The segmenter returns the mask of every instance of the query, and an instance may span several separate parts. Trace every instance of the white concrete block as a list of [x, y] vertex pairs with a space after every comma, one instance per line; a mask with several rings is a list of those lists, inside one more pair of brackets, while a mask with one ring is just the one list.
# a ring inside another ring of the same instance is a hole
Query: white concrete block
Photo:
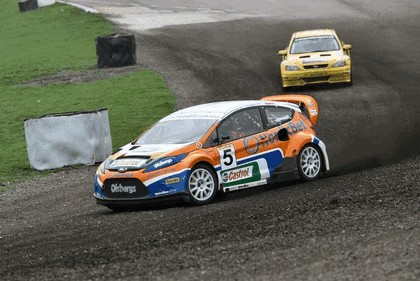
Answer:
[[39, 7], [43, 7], [52, 5], [56, 3], [56, 0], [37, 0], [38, 6]]
[[69, 165], [80, 164], [91, 165], [104, 160], [112, 153], [112, 143], [109, 125], [108, 111], [104, 109], [92, 111], [49, 115], [38, 118], [25, 120], [24, 126], [29, 160], [31, 168], [41, 170], [51, 169]]

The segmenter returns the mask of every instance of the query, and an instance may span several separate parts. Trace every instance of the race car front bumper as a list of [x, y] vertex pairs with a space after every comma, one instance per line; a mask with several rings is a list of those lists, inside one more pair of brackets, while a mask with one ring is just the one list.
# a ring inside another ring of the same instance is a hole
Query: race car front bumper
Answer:
[[147, 198], [120, 199], [112, 199], [106, 198], [97, 193], [92, 194], [96, 198], [96, 203], [108, 207], [130, 207], [145, 206], [170, 202], [185, 202], [189, 200], [189, 196], [185, 193], [181, 193], [164, 196], [159, 197]]
[[187, 195], [185, 181], [190, 170], [186, 170], [179, 173], [170, 175], [164, 175], [153, 180], [153, 182], [143, 182], [134, 177], [123, 177], [123, 173], [120, 177], [111, 177], [102, 182], [98, 174], [96, 174], [94, 182], [94, 196], [98, 204], [109, 206], [132, 206], [164, 200], [167, 198], [180, 197], [185, 197]]
[[316, 69], [309, 70], [289, 71], [282, 71], [281, 75], [282, 83], [283, 87], [302, 86], [310, 84], [329, 83], [340, 83], [351, 82], [351, 67], [348, 65], [344, 66], [344, 67]]

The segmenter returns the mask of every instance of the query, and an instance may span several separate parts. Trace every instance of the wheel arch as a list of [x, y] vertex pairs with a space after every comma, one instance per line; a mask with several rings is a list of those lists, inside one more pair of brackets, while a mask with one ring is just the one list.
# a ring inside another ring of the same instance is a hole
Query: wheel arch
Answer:
[[323, 161], [322, 162], [322, 171], [326, 171], [330, 170], [329, 158], [326, 150], [326, 146], [324, 142], [323, 142], [315, 136], [313, 134], [310, 139], [307, 139], [299, 145], [298, 152], [299, 153], [301, 152], [303, 148], [309, 144], [311, 144], [318, 148], [319, 150]]
[[[219, 179], [218, 175], [213, 166], [209, 163], [205, 161], [199, 161], [192, 166], [188, 177], [186, 190], [188, 195], [189, 201], [192, 205], [202, 205], [207, 204], [213, 201], [219, 189]], [[194, 181], [190, 182], [192, 175], [198, 170], [205, 170], [206, 172], [199, 171]], [[209, 173], [212, 180], [209, 179]], [[191, 185], [194, 189], [190, 189]]]
[[330, 170], [329, 158], [326, 150], [326, 146], [324, 142], [323, 142], [315, 136], [314, 137], [313, 135], [311, 144], [312, 143], [321, 151], [321, 155], [323, 159], [323, 164], [322, 171], [326, 171]]
[[311, 145], [315, 147], [319, 150], [321, 158], [322, 158], [322, 162], [321, 171], [326, 171], [327, 169], [326, 158], [321, 147], [317, 144], [313, 142], [307, 142], [306, 144], [302, 146], [301, 150], [299, 152], [303, 150], [306, 146]]
[[202, 165], [206, 166], [214, 172], [216, 176], [217, 182], [217, 190], [220, 190], [221, 186], [220, 183], [221, 178], [220, 180], [219, 174], [215, 168], [212, 164], [204, 160], [201, 160], [196, 162], [191, 166], [191, 170], [196, 166], [201, 164]]

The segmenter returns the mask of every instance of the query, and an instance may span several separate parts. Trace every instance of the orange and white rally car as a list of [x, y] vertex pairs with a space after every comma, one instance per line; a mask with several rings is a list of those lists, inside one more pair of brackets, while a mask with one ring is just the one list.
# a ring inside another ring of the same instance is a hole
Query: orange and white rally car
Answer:
[[306, 180], [314, 180], [324, 171], [329, 169], [329, 162], [325, 144], [317, 137], [314, 128], [318, 119], [318, 105], [312, 97], [303, 95], [283, 95], [266, 97], [262, 100], [228, 101], [204, 104], [182, 109], [163, 118], [132, 142], [124, 146], [100, 165], [96, 173], [94, 196], [98, 203], [115, 210], [120, 210], [138, 203], [166, 197], [182, 196], [195, 205], [207, 204], [215, 198], [217, 191], [227, 192], [300, 177]]

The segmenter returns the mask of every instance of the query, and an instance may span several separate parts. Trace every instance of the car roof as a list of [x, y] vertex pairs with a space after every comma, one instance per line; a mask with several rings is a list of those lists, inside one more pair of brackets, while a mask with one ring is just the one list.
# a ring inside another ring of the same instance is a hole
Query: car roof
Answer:
[[295, 32], [293, 36], [296, 38], [310, 37], [314, 36], [331, 35], [336, 36], [336, 34], [335, 30], [331, 29], [317, 29], [315, 30], [311, 30], [301, 31]]
[[171, 114], [162, 119], [162, 121], [178, 119], [212, 119], [221, 120], [226, 116], [238, 110], [251, 107], [260, 106], [280, 106], [289, 108], [296, 111], [300, 111], [299, 107], [295, 104], [284, 102], [278, 102], [259, 100], [240, 100], [236, 101], [225, 101], [209, 103], [202, 104], [182, 109]]

